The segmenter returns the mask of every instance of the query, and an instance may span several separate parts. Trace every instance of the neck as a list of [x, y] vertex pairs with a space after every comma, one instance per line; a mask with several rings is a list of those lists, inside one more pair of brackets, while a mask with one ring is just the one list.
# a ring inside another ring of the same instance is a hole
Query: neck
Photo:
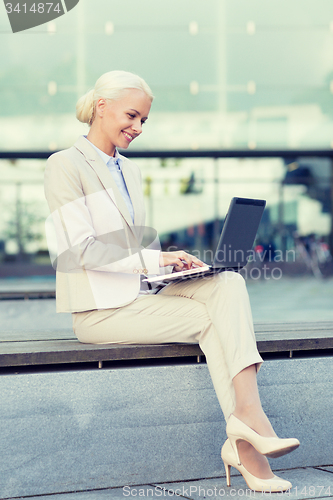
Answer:
[[108, 141], [105, 137], [101, 131], [96, 130], [96, 126], [95, 128], [93, 123], [92, 125], [89, 132], [87, 136], [87, 139], [98, 148], [105, 153], [110, 156], [114, 157], [115, 155], [115, 150], [116, 150], [115, 146]]

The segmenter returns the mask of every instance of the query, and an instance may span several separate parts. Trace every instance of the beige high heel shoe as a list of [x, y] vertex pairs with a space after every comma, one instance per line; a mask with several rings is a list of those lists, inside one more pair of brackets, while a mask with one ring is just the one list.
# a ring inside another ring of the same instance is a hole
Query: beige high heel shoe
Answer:
[[282, 456], [296, 449], [300, 444], [299, 440], [295, 438], [282, 439], [277, 437], [265, 437], [261, 436], [255, 431], [245, 424], [232, 414], [227, 422], [226, 431], [228, 437], [236, 455], [239, 465], [240, 463], [238, 451], [237, 441], [242, 440], [249, 442], [260, 454], [275, 458]]
[[227, 439], [222, 448], [221, 452], [221, 456], [225, 466], [226, 474], [227, 486], [231, 487], [230, 472], [231, 466], [238, 470], [242, 475], [249, 488], [255, 491], [264, 492], [281, 492], [289, 490], [293, 486], [290, 482], [282, 479], [275, 475], [271, 478], [265, 479], [258, 478], [250, 473], [242, 464], [237, 463], [238, 460], [229, 439]]

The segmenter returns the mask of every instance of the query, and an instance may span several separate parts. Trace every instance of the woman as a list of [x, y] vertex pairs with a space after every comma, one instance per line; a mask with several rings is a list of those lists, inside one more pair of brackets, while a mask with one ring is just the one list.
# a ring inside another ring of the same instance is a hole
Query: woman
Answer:
[[141, 246], [144, 224], [144, 203], [139, 169], [134, 163], [118, 153], [117, 147], [125, 149], [140, 134], [149, 114], [153, 96], [147, 84], [138, 76], [123, 71], [112, 71], [101, 76], [94, 88], [77, 102], [77, 118], [90, 126], [89, 135], [80, 137], [74, 146], [50, 156], [45, 173], [45, 191], [56, 230], [58, 247], [57, 270], [57, 312], [72, 312], [74, 332], [79, 340], [86, 343], [148, 343], [185, 342], [198, 343], [205, 355], [217, 396], [227, 422], [227, 439], [222, 449], [222, 456], [226, 469], [228, 486], [230, 483], [230, 465], [241, 472], [250, 488], [260, 491], [286, 491], [292, 484], [279, 478], [272, 473], [266, 456], [274, 457], [283, 455], [298, 447], [298, 439], [279, 439], [262, 409], [257, 387], [256, 374], [262, 362], [256, 347], [248, 296], [243, 278], [236, 273], [226, 272], [207, 278], [169, 284], [158, 293], [144, 288], [141, 277], [150, 274], [160, 274], [167, 265], [177, 270], [204, 265], [199, 259], [183, 251], [161, 252], [154, 243], [145, 248]]

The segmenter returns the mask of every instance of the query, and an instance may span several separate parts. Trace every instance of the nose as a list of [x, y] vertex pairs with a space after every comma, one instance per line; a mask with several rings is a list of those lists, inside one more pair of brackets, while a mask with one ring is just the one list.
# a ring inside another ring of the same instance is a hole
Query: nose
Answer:
[[135, 134], [138, 135], [142, 133], [142, 126], [141, 119], [138, 117], [132, 125], [132, 129]]

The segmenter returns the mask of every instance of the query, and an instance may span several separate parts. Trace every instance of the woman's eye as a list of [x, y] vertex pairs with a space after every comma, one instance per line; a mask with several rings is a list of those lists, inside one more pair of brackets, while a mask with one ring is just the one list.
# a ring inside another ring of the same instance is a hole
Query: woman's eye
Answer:
[[133, 114], [128, 113], [128, 116], [132, 118], [135, 118], [135, 115]]

